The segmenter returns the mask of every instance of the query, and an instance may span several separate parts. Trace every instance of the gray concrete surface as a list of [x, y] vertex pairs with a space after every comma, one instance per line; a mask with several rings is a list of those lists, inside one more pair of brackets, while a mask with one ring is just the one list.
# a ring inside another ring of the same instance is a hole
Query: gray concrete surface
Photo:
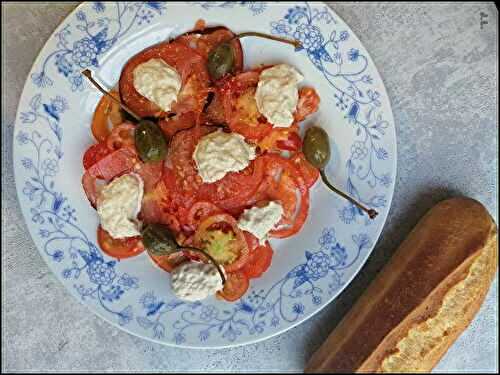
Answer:
[[[104, 322], [74, 300], [51, 273], [33, 245], [20, 212], [14, 186], [11, 144], [16, 107], [27, 74], [39, 50], [55, 27], [74, 7], [76, 3], [8, 3], [2, 4], [2, 371], [180, 371], [301, 372], [306, 362], [421, 216], [437, 201], [454, 194], [470, 195], [484, 203], [498, 222], [497, 192], [498, 156], [498, 86], [498, 13], [493, 3], [425, 3], [332, 3], [332, 7], [349, 24], [369, 50], [383, 77], [391, 99], [398, 133], [398, 179], [390, 216], [378, 245], [362, 271], [340, 297], [312, 319], [288, 332], [258, 344], [227, 350], [194, 351], [160, 346], [132, 336]], [[498, 372], [498, 275], [479, 313], [471, 325], [451, 348], [434, 371], [440, 372]], [[487, 14], [487, 24], [480, 26], [480, 12]]]

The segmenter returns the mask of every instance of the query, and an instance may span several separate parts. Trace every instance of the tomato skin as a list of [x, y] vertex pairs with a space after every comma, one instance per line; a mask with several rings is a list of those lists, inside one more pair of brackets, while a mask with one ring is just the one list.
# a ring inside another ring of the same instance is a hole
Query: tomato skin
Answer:
[[252, 252], [248, 261], [241, 270], [249, 279], [253, 278], [257, 278], [261, 276], [270, 267], [273, 255], [273, 251], [271, 247], [267, 241], [265, 245], [256, 247]]
[[209, 216], [202, 221], [195, 233], [194, 238], [194, 242], [196, 246], [203, 248], [203, 240], [207, 235], [209, 228], [215, 224], [220, 225], [228, 225], [236, 237], [236, 241], [239, 251], [239, 255], [236, 260], [229, 264], [222, 264], [226, 272], [233, 272], [243, 267], [247, 261], [249, 256], [249, 249], [243, 231], [240, 230], [235, 219], [230, 215], [222, 213]]
[[108, 155], [112, 152], [107, 146], [105, 142], [101, 142], [91, 145], [85, 152], [83, 158], [83, 165], [85, 170], [87, 170], [102, 159]]
[[236, 271], [238, 272], [227, 273], [226, 278], [226, 282], [222, 290], [217, 293], [217, 295], [227, 301], [232, 302], [237, 300], [245, 294], [249, 287], [249, 280], [245, 273]]
[[103, 252], [112, 257], [119, 259], [123, 259], [139, 255], [141, 253], [145, 250], [142, 240], [140, 236], [121, 239], [114, 239], [99, 225], [97, 233], [98, 244]]

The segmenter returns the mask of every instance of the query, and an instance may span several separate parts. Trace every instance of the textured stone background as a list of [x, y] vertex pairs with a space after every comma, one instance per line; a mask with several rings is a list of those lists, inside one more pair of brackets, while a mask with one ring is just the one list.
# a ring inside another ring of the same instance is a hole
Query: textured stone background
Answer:
[[[227, 350], [193, 351], [162, 346], [131, 336], [106, 323], [75, 301], [51, 273], [35, 248], [26, 228], [17, 202], [12, 167], [12, 132], [17, 104], [25, 79], [38, 52], [54, 29], [77, 3], [18, 3], [2, 4], [2, 329], [2, 371], [219, 371], [300, 372], [313, 351], [317, 348], [422, 215], [435, 203], [450, 195], [463, 194], [484, 202], [498, 223], [497, 199], [498, 147], [498, 74], [498, 12], [493, 3], [363, 3], [332, 3], [332, 7], [352, 28], [368, 49], [384, 79], [391, 100], [398, 133], [398, 179], [391, 212], [380, 241], [362, 271], [340, 297], [313, 318], [288, 332], [258, 344]], [[485, 302], [473, 323], [452, 347], [435, 370], [439, 372], [498, 372], [498, 274]], [[480, 28], [480, 11], [488, 15], [488, 24]]]

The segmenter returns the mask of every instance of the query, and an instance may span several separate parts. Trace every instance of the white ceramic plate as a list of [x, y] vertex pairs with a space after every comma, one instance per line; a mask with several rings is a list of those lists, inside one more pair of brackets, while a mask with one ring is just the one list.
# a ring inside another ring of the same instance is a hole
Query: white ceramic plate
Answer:
[[[335, 298], [356, 274], [368, 257], [384, 225], [392, 198], [396, 171], [396, 138], [390, 104], [382, 81], [366, 50], [351, 30], [331, 9], [320, 3], [200, 2], [187, 4], [155, 2], [139, 3], [110, 3], [94, 2], [81, 5], [63, 21], [45, 45], [35, 62], [25, 85], [19, 105], [14, 136], [14, 164], [19, 201], [33, 240], [49, 266], [75, 297], [104, 319], [135, 335], [169, 345], [208, 348], [233, 346], [258, 341], [285, 331], [310, 317]], [[83, 80], [80, 72], [89, 66], [100, 81], [111, 87], [116, 84], [122, 67], [128, 58], [146, 47], [189, 30], [200, 17], [210, 24], [223, 24], [236, 32], [253, 30], [301, 39], [305, 48], [300, 51], [272, 41], [248, 38], [242, 40], [247, 68], [258, 63], [286, 62], [298, 68], [306, 78], [305, 84], [314, 86], [322, 100], [319, 112], [306, 122], [319, 124], [328, 131], [333, 152], [327, 171], [333, 183], [381, 213], [372, 222], [344, 200], [329, 191], [319, 182], [312, 188], [310, 214], [302, 231], [290, 239], [273, 241], [274, 254], [272, 266], [261, 278], [251, 281], [251, 286], [244, 298], [233, 304], [210, 298], [200, 303], [186, 303], [175, 298], [169, 288], [169, 274], [153, 267], [146, 254], [118, 262], [102, 254], [96, 243], [97, 216], [87, 201], [81, 185], [83, 151], [93, 142], [90, 130], [91, 116], [101, 94]]]

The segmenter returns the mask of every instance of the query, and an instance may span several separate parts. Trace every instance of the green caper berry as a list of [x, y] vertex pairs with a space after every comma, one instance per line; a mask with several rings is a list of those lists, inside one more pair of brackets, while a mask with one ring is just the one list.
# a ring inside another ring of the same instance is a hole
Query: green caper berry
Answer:
[[135, 145], [140, 158], [145, 162], [153, 162], [163, 160], [167, 153], [167, 143], [163, 133], [159, 126], [153, 122], [148, 120], [141, 120], [137, 126], [135, 133]]
[[306, 131], [303, 144], [303, 152], [307, 160], [314, 166], [319, 169], [323, 169], [327, 164], [330, 158], [330, 150], [328, 134], [320, 127], [313, 126]]
[[160, 224], [147, 224], [142, 230], [143, 243], [146, 250], [152, 254], [157, 256], [164, 255], [168, 255], [178, 251], [180, 246], [177, 243], [173, 234], [167, 226]]

